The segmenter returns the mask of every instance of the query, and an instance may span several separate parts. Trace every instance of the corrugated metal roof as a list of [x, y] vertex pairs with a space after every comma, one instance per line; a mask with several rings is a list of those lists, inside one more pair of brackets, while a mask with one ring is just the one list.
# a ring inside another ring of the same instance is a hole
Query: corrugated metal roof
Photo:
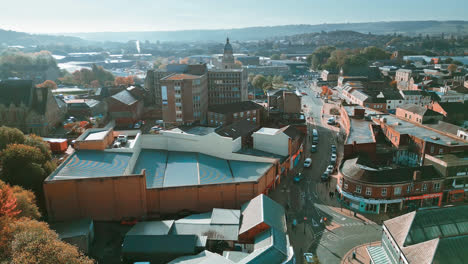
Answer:
[[125, 89], [118, 93], [112, 96], [112, 98], [127, 105], [131, 105], [137, 102], [138, 101], [129, 91]]
[[239, 225], [240, 219], [240, 210], [222, 209], [214, 208], [212, 213], [211, 220], [211, 224], [235, 224]]
[[[238, 239], [239, 222], [232, 224], [212, 224], [212, 213], [210, 212], [208, 213], [198, 214], [194, 214], [176, 221], [175, 220], [173, 231], [172, 229], [172, 234], [177, 235], [191, 234], [195, 234], [199, 236], [206, 236], [210, 240], [220, 240], [237, 241]], [[231, 210], [234, 211], [239, 211], [237, 210]]]

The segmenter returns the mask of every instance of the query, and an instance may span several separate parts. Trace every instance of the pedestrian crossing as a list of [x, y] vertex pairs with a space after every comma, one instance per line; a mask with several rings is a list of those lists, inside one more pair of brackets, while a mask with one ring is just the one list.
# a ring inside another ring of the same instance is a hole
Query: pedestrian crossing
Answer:
[[367, 224], [360, 222], [354, 222], [352, 223], [343, 223], [345, 224], [339, 223], [341, 226], [362, 226]]

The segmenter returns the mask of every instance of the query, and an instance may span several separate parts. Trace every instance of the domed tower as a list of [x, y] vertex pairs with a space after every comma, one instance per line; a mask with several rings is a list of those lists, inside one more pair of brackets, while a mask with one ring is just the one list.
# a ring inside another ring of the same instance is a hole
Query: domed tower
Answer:
[[222, 62], [224, 64], [234, 64], [235, 62], [233, 54], [233, 49], [230, 43], [229, 42], [229, 38], [227, 38], [226, 43], [224, 48], [224, 52]]

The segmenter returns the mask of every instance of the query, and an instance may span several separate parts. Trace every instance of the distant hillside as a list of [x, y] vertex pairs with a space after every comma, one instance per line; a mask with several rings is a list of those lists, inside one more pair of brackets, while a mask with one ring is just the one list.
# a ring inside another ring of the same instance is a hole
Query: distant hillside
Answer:
[[408, 35], [427, 34], [432, 35], [445, 33], [447, 35], [453, 34], [460, 35], [468, 35], [468, 21], [399, 21], [397, 22], [380, 22], [358, 23], [329, 24], [309, 25], [293, 25], [262, 27], [254, 27], [235, 29], [203, 30], [161, 31], [135, 32], [109, 32], [87, 33], [65, 33], [65, 35], [80, 37], [88, 40], [103, 41], [114, 41], [125, 42], [130, 40], [169, 41], [221, 41], [228, 35], [234, 40], [244, 41], [251, 40], [261, 40], [276, 37], [318, 32], [325, 31], [354, 31], [363, 33], [382, 34], [391, 34], [395, 33], [399, 34]]
[[0, 45], [4, 44], [7, 45], [20, 45], [24, 46], [39, 45], [63, 44], [70, 45], [75, 45], [84, 44], [88, 42], [77, 37], [67, 36], [58, 36], [39, 34], [30, 34], [21, 32], [11, 31], [4, 30], [0, 29]]

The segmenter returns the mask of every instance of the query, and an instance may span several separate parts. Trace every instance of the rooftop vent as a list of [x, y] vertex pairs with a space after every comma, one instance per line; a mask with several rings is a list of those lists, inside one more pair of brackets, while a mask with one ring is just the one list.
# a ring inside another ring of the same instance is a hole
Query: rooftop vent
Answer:
[[457, 145], [460, 143], [458, 142], [454, 141], [450, 141], [446, 143], [449, 145]]
[[431, 136], [430, 138], [434, 140], [438, 140], [441, 139], [437, 136]]

